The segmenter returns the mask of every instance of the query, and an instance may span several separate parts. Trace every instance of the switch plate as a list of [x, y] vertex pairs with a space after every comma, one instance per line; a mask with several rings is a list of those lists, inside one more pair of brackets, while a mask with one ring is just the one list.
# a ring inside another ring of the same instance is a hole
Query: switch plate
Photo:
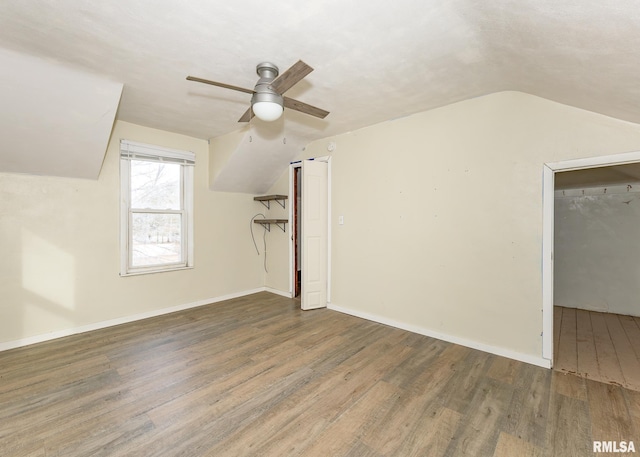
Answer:
[[341, 215], [340, 214], [338, 222], [340, 226], [344, 224], [344, 217], [345, 216]]

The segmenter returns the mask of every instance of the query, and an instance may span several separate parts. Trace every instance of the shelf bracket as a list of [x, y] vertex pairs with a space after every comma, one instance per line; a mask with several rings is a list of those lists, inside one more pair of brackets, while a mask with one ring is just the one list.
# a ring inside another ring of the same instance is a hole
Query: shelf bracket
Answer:
[[258, 196], [254, 197], [254, 201], [259, 201], [268, 209], [270, 209], [270, 202], [275, 201], [284, 209], [286, 209], [286, 201], [288, 197], [287, 195], [277, 195]]
[[283, 209], [286, 209], [286, 199], [275, 199], [271, 200], [260, 200], [260, 204], [261, 203], [268, 209], [270, 209], [270, 202], [273, 201], [277, 202]]
[[286, 233], [286, 226], [287, 220], [267, 219], [257, 219], [253, 222], [262, 225], [266, 231], [270, 232], [272, 222], [274, 224], [279, 228], [285, 233]]

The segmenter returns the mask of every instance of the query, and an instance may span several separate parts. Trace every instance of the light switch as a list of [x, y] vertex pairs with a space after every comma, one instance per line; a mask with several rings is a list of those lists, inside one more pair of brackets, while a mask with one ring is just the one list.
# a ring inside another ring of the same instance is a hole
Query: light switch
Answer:
[[344, 217], [345, 216], [341, 215], [340, 214], [338, 222], [340, 226], [344, 224]]

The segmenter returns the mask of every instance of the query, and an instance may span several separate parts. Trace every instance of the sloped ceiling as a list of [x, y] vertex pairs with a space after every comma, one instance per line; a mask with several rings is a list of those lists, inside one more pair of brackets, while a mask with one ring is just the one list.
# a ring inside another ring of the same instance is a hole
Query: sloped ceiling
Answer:
[[[300, 138], [282, 136], [283, 126], [271, 130], [258, 128], [252, 125], [245, 127], [234, 134], [236, 140], [233, 146], [225, 151], [229, 146], [229, 142], [224, 141], [222, 146], [215, 138], [211, 140], [212, 161], [220, 160], [219, 152], [222, 148], [224, 158], [221, 164], [214, 164], [214, 168], [219, 169], [218, 173], [210, 178], [210, 189], [215, 191], [240, 192], [255, 194], [262, 194], [267, 192], [278, 179], [290, 161], [296, 158], [305, 145]], [[275, 123], [284, 123], [281, 118]]]
[[97, 179], [99, 174], [111, 132], [123, 86], [99, 76], [72, 69], [58, 63], [0, 48], [0, 101], [0, 171], [69, 177]]
[[125, 84], [117, 118], [130, 122], [207, 139], [240, 129], [237, 120], [249, 105], [249, 95], [186, 81], [187, 74], [250, 88], [256, 83], [255, 65], [268, 60], [285, 69], [301, 58], [316, 69], [286, 95], [331, 111], [324, 121], [286, 110], [284, 121], [270, 126], [255, 121], [255, 128], [271, 132], [262, 136], [289, 137], [295, 145], [462, 100], [504, 90], [517, 90], [636, 123], [640, 122], [640, 52], [640, 9], [634, 1], [603, 2], [595, 0], [497, 0], [489, 2], [474, 0], [398, 0], [394, 1], [324, 0], [266, 2], [255, 0], [222, 1], [218, 0], [114, 0], [107, 2], [80, 2], [73, 0], [0, 1], [0, 47], [34, 56], [53, 59], [76, 70], [86, 71]]

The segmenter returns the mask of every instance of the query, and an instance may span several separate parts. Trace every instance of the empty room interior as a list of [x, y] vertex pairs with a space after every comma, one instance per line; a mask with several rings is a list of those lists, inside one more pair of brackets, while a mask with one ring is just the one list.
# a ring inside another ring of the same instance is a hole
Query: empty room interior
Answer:
[[103, 2], [37, 0], [0, 2], [0, 453], [4, 456], [582, 456], [640, 452], [640, 93], [640, 11], [633, 1], [495, 1], [297, 2], [140, 0]]

